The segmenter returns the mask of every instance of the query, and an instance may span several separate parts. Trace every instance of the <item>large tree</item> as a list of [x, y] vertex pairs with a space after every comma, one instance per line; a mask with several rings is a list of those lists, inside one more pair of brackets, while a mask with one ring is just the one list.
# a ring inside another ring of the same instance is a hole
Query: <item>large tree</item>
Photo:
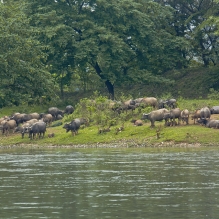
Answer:
[[214, 34], [218, 29], [216, 22], [210, 22], [211, 18], [218, 15], [219, 9], [219, 5], [217, 0], [194, 0], [196, 1], [188, 0], [155, 0], [162, 5], [171, 6], [175, 11], [174, 15], [174, 19], [172, 25], [174, 28], [177, 36], [183, 36], [189, 41], [191, 46], [189, 56], [191, 60], [198, 60], [204, 64], [204, 66], [208, 66], [212, 64], [216, 65], [218, 62], [218, 54], [219, 50], [218, 37]]
[[63, 78], [63, 82], [68, 82], [73, 69], [79, 68], [85, 71], [86, 68], [93, 68], [105, 84], [112, 99], [114, 98], [114, 83], [123, 84], [127, 82], [143, 82], [148, 83], [152, 82], [161, 83], [168, 81], [161, 75], [166, 71], [175, 68], [180, 68], [186, 65], [185, 55], [188, 47], [183, 37], [176, 35], [170, 24], [173, 18], [173, 12], [170, 7], [164, 7], [154, 2], [145, 0], [113, 0], [109, 1], [105, 0], [94, 0], [90, 1], [82, 0], [75, 1], [71, 0], [58, 0], [54, 1], [37, 0], [29, 2], [30, 7], [29, 14], [32, 19], [32, 25], [41, 29], [39, 40], [48, 46], [48, 57], [47, 64], [52, 67], [54, 72]]
[[51, 76], [42, 64], [42, 60], [45, 60], [47, 55], [44, 53], [40, 42], [36, 38], [37, 33], [35, 31], [29, 24], [29, 20], [25, 13], [25, 6], [24, 2], [16, 1], [4, 1], [4, 3], [0, 3], [0, 43], [1, 47], [0, 54], [0, 107], [9, 104], [7, 103], [19, 104], [22, 102], [27, 102], [32, 98], [40, 98], [44, 95], [52, 95], [52, 84]]

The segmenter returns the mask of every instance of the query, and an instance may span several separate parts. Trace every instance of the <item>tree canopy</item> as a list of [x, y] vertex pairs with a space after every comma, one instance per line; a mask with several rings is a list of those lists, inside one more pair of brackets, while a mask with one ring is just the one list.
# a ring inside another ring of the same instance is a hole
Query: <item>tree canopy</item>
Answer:
[[50, 98], [54, 95], [54, 85], [59, 85], [62, 95], [65, 86], [69, 86], [72, 82], [75, 75], [81, 78], [92, 77], [101, 81], [108, 89], [110, 98], [114, 99], [114, 86], [130, 84], [148, 84], [152, 83], [159, 84], [172, 82], [164, 77], [164, 73], [170, 70], [188, 68], [193, 61], [197, 62], [206, 66], [218, 64], [218, 29], [216, 24], [218, 12], [218, 3], [213, 0], [199, 0], [195, 1], [185, 0], [158, 0], [154, 1], [144, 0], [77, 0], [59, 0], [49, 1], [43, 0], [21, 1], [11, 0], [0, 3], [0, 42], [3, 48], [0, 53], [0, 74], [1, 78], [0, 87], [0, 97], [3, 106], [8, 99], [13, 103], [19, 102], [23, 98], [39, 98], [44, 95]]
[[52, 80], [51, 75], [44, 66], [42, 61], [47, 59], [47, 54], [43, 52], [45, 45], [40, 43], [37, 38], [37, 32], [29, 25], [29, 19], [25, 13], [25, 5], [17, 1], [10, 1], [6, 3], [0, 3], [0, 43], [1, 47], [0, 54], [0, 107], [11, 103], [18, 104], [21, 102], [28, 102], [33, 98], [36, 100], [42, 96], [52, 92]]

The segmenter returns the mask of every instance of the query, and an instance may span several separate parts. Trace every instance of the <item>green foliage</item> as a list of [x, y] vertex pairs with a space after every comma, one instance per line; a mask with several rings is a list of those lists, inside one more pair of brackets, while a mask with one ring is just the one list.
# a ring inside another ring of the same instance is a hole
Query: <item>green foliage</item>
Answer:
[[14, 1], [7, 1], [0, 4], [0, 43], [1, 47], [0, 54], [0, 75], [1, 79], [0, 84], [0, 91], [1, 95], [0, 100], [0, 107], [12, 104], [16, 105], [31, 102], [34, 97], [36, 103], [44, 95], [48, 97], [55, 96], [53, 92], [54, 86], [52, 78], [42, 63], [42, 60], [45, 60], [48, 55], [41, 50], [44, 48], [36, 38], [37, 32], [34, 28], [30, 27], [30, 21], [25, 12], [26, 6], [22, 0], [22, 2]]
[[174, 17], [172, 24], [174, 28], [176, 35], [184, 37], [190, 45], [184, 55], [191, 61], [191, 65], [197, 64], [207, 66], [214, 65], [218, 64], [218, 15], [219, 6], [216, 0], [209, 1], [207, 0], [206, 1], [200, 0], [195, 1], [181, 0], [174, 0], [176, 1], [168, 0], [165, 1], [161, 0], [155, 0], [163, 5], [170, 6], [175, 10]]
[[214, 90], [216, 89], [210, 88], [209, 91], [208, 98], [211, 99], [219, 99], [219, 91]]
[[[0, 4], [0, 43], [1, 47], [0, 56], [0, 107], [12, 105], [52, 103], [57, 105], [61, 104], [65, 96], [65, 92], [100, 90], [105, 88], [101, 84], [108, 82], [108, 89], [112, 94], [114, 87], [116, 91], [115, 99], [121, 99], [118, 92], [120, 88], [151, 86], [153, 90], [144, 92], [144, 96], [149, 95], [167, 97], [167, 96], [201, 97], [205, 98], [210, 87], [216, 90], [218, 74], [210, 72], [210, 66], [218, 66], [218, 5], [216, 1], [158, 0], [154, 1], [112, 0], [79, 1], [63, 0], [54, 1], [36, 0], [29, 1], [25, 0], [19, 1], [11, 0]], [[204, 64], [207, 68], [205, 76], [193, 78], [187, 81], [186, 86], [192, 87], [193, 81], [197, 81], [197, 88], [192, 92], [181, 94], [186, 89], [179, 86], [185, 72], [192, 76], [193, 68]], [[87, 110], [89, 114], [96, 113], [94, 106], [90, 105]], [[138, 96], [140, 92], [138, 93], [129, 96]]]
[[[103, 0], [86, 2], [86, 7], [83, 7], [84, 2], [78, 1], [56, 1], [52, 2], [40, 1], [30, 1], [28, 14], [31, 16], [31, 24], [40, 30], [39, 39], [42, 44], [46, 43], [46, 50], [48, 57], [46, 61], [48, 68], [55, 77], [56, 82], [59, 84], [62, 96], [65, 87], [70, 85], [71, 79], [79, 76], [83, 84], [84, 89], [95, 80], [101, 79], [103, 83], [107, 81], [112, 85], [119, 85], [129, 83], [147, 83], [152, 81], [158, 83], [169, 83], [169, 79], [162, 77], [162, 72], [180, 65], [184, 65], [186, 60], [182, 55], [182, 51], [186, 49], [187, 45], [186, 41], [182, 38], [175, 35], [169, 24], [172, 18], [173, 12], [169, 7], [164, 7], [152, 1], [140, 1], [136, 2], [132, 0], [124, 1], [113, 0], [111, 1]], [[96, 72], [99, 78], [95, 77], [91, 73]]]

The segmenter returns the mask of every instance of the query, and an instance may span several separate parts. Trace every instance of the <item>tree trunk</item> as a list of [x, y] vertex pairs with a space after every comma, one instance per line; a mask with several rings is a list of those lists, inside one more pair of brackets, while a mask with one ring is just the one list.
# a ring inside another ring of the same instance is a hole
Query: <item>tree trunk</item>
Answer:
[[115, 100], [114, 99], [114, 86], [108, 79], [107, 81], [106, 79], [105, 84], [107, 87], [109, 94], [109, 99]]
[[100, 78], [105, 81], [105, 84], [108, 90], [109, 94], [109, 99], [115, 100], [114, 99], [114, 85], [108, 80], [110, 79], [107, 79], [103, 76], [105, 75], [100, 74], [102, 73], [102, 71], [99, 66], [97, 62], [96, 62], [94, 66], [93, 66], [95, 69]]
[[61, 74], [60, 87], [60, 94], [62, 99], [64, 99], [64, 95], [63, 82], [63, 73]]
[[60, 89], [60, 94], [62, 99], [64, 99], [64, 93], [62, 80], [61, 78]]

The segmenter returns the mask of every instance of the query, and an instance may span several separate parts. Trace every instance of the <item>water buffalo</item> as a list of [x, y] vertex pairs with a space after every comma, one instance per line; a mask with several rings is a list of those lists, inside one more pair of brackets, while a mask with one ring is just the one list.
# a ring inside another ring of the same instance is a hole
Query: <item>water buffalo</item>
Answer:
[[35, 123], [30, 127], [28, 128], [29, 136], [30, 139], [34, 139], [37, 133], [39, 139], [41, 136], [44, 137], [46, 130], [46, 123], [42, 121], [40, 121]]
[[48, 113], [52, 115], [55, 120], [57, 119], [58, 115], [59, 115], [63, 116], [64, 112], [64, 111], [61, 110], [56, 107], [51, 107], [48, 109]]
[[13, 129], [13, 134], [14, 132], [14, 131], [17, 126], [17, 124], [15, 120], [13, 119], [9, 120], [6, 120], [2, 125], [2, 134], [6, 133], [4, 134], [8, 135], [11, 129], [12, 131]]
[[126, 101], [122, 104], [123, 110], [124, 108], [127, 112], [127, 110], [132, 110], [132, 111], [136, 109], [136, 105], [134, 104], [136, 104], [135, 100], [130, 99], [130, 100]]
[[8, 120], [10, 118], [8, 116], [4, 116], [0, 118], [0, 123], [3, 121]]
[[21, 125], [17, 127], [16, 126], [15, 132], [20, 132], [22, 137], [23, 138], [24, 138], [24, 134], [27, 133], [28, 133], [28, 128], [32, 125], [27, 122], [25, 123], [24, 123]]
[[181, 111], [181, 119], [183, 123], [185, 122], [187, 126], [189, 123], [189, 111], [186, 109], [185, 109]]
[[40, 118], [40, 114], [35, 112], [33, 113], [27, 114], [32, 118], [30, 119], [35, 119], [39, 120]]
[[165, 103], [168, 107], [173, 109], [177, 107], [176, 99], [170, 99], [166, 100], [166, 103]]
[[199, 118], [204, 119], [208, 119], [206, 118], [210, 119], [211, 115], [210, 109], [208, 107], [204, 107], [200, 109], [200, 115], [201, 117]]
[[58, 120], [62, 120], [63, 118], [63, 116], [59, 114], [58, 114], [56, 119]]
[[214, 106], [211, 108], [210, 109], [211, 114], [219, 114], [219, 106]]
[[194, 125], [196, 121], [200, 118], [201, 118], [200, 110], [199, 109], [197, 110], [192, 114], [191, 119], [194, 120]]
[[158, 100], [158, 108], [160, 109], [165, 108], [165, 104], [168, 102], [165, 100], [162, 99]]
[[53, 116], [51, 114], [47, 114], [43, 113], [42, 115], [41, 113], [41, 118], [48, 126], [52, 124], [51, 123], [53, 122]]
[[134, 100], [135, 102], [135, 104], [140, 104], [142, 102], [143, 98], [138, 98]]
[[180, 124], [181, 116], [181, 110], [178, 108], [174, 108], [176, 109], [171, 109], [169, 112], [165, 113], [164, 114], [163, 120], [164, 118], [166, 122], [166, 126], [169, 119], [170, 121], [170, 125], [175, 126], [173, 125], [177, 124], [175, 121], [175, 119], [178, 119], [178, 125]]
[[156, 108], [158, 108], [158, 102], [156, 98], [154, 97], [145, 97], [147, 98], [143, 98], [141, 102], [143, 105], [147, 106], [151, 106], [155, 109]]
[[23, 138], [24, 138], [24, 134], [29, 132], [28, 128], [29, 130], [29, 126], [30, 127], [35, 123], [39, 121], [36, 119], [33, 119], [29, 120], [30, 121], [24, 123], [21, 125], [17, 127], [16, 126], [15, 132], [20, 132], [22, 137]]
[[135, 110], [136, 106], [135, 105], [135, 101], [133, 100], [128, 100], [124, 102], [117, 101], [117, 102], [110, 103], [110, 105], [111, 109], [112, 109], [119, 114], [120, 114], [120, 113], [125, 111], [126, 112], [129, 110], [133, 110], [131, 111]]
[[17, 124], [18, 125], [24, 122], [23, 118], [27, 115], [24, 113], [15, 113], [11, 118], [15, 120]]
[[40, 118], [40, 114], [38, 113], [32, 113], [28, 114], [22, 114], [24, 115], [20, 117], [21, 120], [19, 121], [23, 122], [21, 123], [26, 122], [33, 119], [39, 120]]
[[69, 123], [64, 124], [63, 128], [66, 129], [66, 133], [67, 132], [71, 131], [72, 135], [76, 136], [74, 135], [78, 134], [78, 130], [79, 130], [81, 124], [80, 119], [75, 119], [73, 120]]
[[150, 114], [146, 114], [144, 113], [142, 117], [143, 120], [147, 119], [150, 120], [151, 124], [151, 127], [154, 127], [155, 125], [155, 121], [162, 121], [164, 118], [164, 114], [169, 112], [169, 110], [168, 110], [164, 108], [164, 109], [155, 110], [149, 113]]
[[69, 106], [66, 106], [64, 113], [68, 115], [73, 113], [74, 111], [74, 107], [71, 105], [67, 105]]
[[219, 126], [219, 120], [210, 119], [200, 118], [202, 119], [198, 120], [198, 123], [202, 124], [209, 128], [217, 128], [218, 130]]

